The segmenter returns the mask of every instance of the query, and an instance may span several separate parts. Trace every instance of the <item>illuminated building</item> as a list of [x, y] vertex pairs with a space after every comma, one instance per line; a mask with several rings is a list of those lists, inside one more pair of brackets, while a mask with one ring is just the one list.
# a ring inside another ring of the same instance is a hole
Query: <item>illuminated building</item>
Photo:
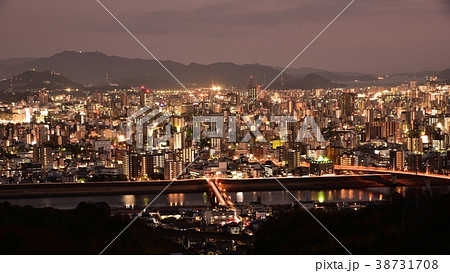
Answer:
[[128, 178], [130, 180], [136, 179], [141, 177], [142, 173], [142, 158], [138, 155], [135, 153], [127, 153], [124, 157], [123, 167], [123, 171], [124, 173]]
[[299, 151], [293, 150], [289, 150], [288, 153], [288, 165], [289, 171], [293, 171], [296, 168], [301, 166], [301, 152]]
[[48, 93], [46, 90], [40, 90], [39, 93], [39, 103], [41, 106], [44, 105], [48, 104], [49, 100]]
[[141, 91], [140, 96], [140, 106], [142, 107], [147, 106], [152, 107], [155, 101], [154, 100], [154, 96], [153, 91], [152, 91], [149, 89], [144, 89], [144, 87]]
[[356, 94], [354, 93], [343, 93], [342, 100], [342, 104], [343, 114], [348, 117], [353, 116], [355, 109], [355, 102]]
[[165, 160], [164, 175], [164, 179], [167, 180], [174, 180], [180, 177], [183, 171], [183, 163], [182, 161], [168, 160], [166, 162]]
[[173, 136], [173, 148], [174, 150], [183, 149], [184, 147], [184, 133], [175, 133]]
[[177, 160], [181, 160], [183, 163], [188, 164], [191, 162], [193, 162], [195, 158], [195, 150], [190, 147], [181, 149], [175, 151], [176, 157]]
[[391, 150], [390, 153], [390, 163], [393, 170], [404, 170], [405, 168], [405, 152], [400, 150]]
[[41, 163], [42, 168], [45, 168], [52, 165], [53, 161], [53, 153], [52, 148], [48, 147], [40, 146], [36, 146], [34, 147], [33, 148], [33, 162], [37, 163]]
[[321, 156], [319, 156], [319, 158], [310, 162], [310, 174], [315, 175], [334, 174], [334, 165], [332, 161], [325, 157]]
[[258, 94], [258, 89], [256, 83], [256, 82], [253, 76], [250, 76], [249, 81], [248, 79], [246, 90], [247, 88], [247, 95], [249, 102], [252, 102], [257, 98]]
[[346, 166], [355, 166], [356, 160], [355, 156], [353, 154], [349, 153], [343, 153], [337, 157], [338, 159], [339, 165]]
[[204, 217], [206, 224], [216, 224], [223, 225], [228, 224], [232, 222], [235, 222], [236, 216], [236, 212], [233, 210], [208, 210], [207, 212], [206, 210]]

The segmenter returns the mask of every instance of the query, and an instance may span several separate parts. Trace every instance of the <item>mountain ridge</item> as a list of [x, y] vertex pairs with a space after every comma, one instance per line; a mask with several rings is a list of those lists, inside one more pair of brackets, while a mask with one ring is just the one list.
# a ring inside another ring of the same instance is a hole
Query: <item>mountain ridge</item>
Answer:
[[[174, 88], [179, 87], [177, 83], [156, 60], [137, 58], [128, 58], [113, 55], [109, 56], [101, 52], [88, 52], [64, 51], [48, 57], [34, 58], [15, 58], [0, 60], [0, 78], [8, 78], [14, 75], [18, 75], [33, 68], [39, 71], [57, 71], [72, 81], [91, 88], [104, 87], [111, 85], [132, 86], [143, 84], [149, 85], [153, 88]], [[210, 64], [202, 64], [193, 62], [185, 64], [169, 60], [160, 60], [186, 87], [208, 86], [212, 83], [241, 88], [245, 87], [247, 79], [252, 75], [257, 80], [259, 85], [264, 86], [279, 74], [282, 69], [257, 63], [251, 64], [236, 64], [232, 62], [218, 62]], [[279, 87], [299, 89], [317, 88], [343, 86], [340, 84], [361, 81], [366, 81], [375, 84], [378, 80], [376, 74], [366, 74], [355, 72], [331, 72], [326, 70], [307, 67], [302, 68], [288, 68], [283, 75], [283, 84], [280, 76], [269, 89], [281, 88]], [[311, 74], [321, 77], [311, 77]]]
[[50, 70], [44, 71], [28, 70], [18, 75], [0, 81], [0, 90], [7, 90], [12, 84], [13, 90], [26, 90], [51, 89], [64, 89], [68, 88], [75, 89], [84, 89], [84, 86], [68, 79], [59, 73]]

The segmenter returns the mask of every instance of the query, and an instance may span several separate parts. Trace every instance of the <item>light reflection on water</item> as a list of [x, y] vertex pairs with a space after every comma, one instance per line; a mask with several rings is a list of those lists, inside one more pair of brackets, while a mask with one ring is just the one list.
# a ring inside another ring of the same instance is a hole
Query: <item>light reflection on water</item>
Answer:
[[[162, 194], [155, 201], [156, 194], [119, 195], [103, 196], [77, 197], [62, 197], [40, 198], [0, 200], [0, 202], [7, 201], [13, 204], [22, 206], [29, 205], [36, 207], [53, 207], [63, 209], [69, 209], [74, 208], [81, 202], [107, 202], [111, 207], [138, 206], [145, 206], [153, 201], [151, 207], [167, 207], [172, 206], [176, 207], [185, 206], [210, 206], [208, 193], [169, 193], [167, 194]], [[395, 192], [404, 195], [406, 188], [402, 187], [393, 188], [385, 187], [375, 187], [377, 188], [355, 189], [313, 190], [304, 190], [290, 191], [299, 201], [337, 202], [370, 201], [386, 200]], [[227, 193], [230, 195], [232, 200], [240, 204], [248, 204], [260, 199], [262, 203], [274, 205], [279, 204], [289, 204], [295, 201], [290, 194], [285, 191], [261, 191], [231, 192]], [[448, 187], [444, 192], [450, 191]]]
[[162, 194], [154, 200], [157, 194], [116, 195], [104, 196], [71, 197], [32, 198], [16, 199], [0, 199], [0, 202], [7, 201], [14, 205], [22, 205], [20, 206], [30, 205], [34, 207], [53, 207], [63, 209], [71, 209], [76, 207], [81, 202], [106, 202], [112, 207], [122, 207], [145, 206], [152, 202], [152, 207], [184, 206], [202, 206], [209, 205], [209, 196], [205, 193], [170, 193], [168, 194]]
[[127, 207], [134, 206], [135, 204], [135, 196], [133, 195], [123, 195], [121, 199], [123, 204]]
[[[402, 194], [405, 194], [405, 189], [401, 187], [396, 188], [382, 187], [376, 187], [378, 188], [355, 189], [325, 190], [294, 190], [290, 192], [300, 201], [334, 202], [345, 202], [368, 201], [381, 201], [383, 200], [395, 192]], [[288, 204], [295, 200], [286, 191], [263, 191], [259, 192], [229, 192], [233, 200], [237, 200], [240, 203], [246, 204], [257, 201], [260, 199], [262, 203], [275, 205], [276, 204]]]
[[238, 203], [242, 203], [244, 200], [243, 192], [237, 192], [236, 195], [236, 200]]

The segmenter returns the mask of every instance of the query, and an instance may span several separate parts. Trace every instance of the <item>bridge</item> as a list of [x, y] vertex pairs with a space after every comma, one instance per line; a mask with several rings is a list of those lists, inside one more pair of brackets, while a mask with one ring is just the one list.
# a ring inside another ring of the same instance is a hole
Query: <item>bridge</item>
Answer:
[[0, 201], [9, 199], [20, 198], [53, 197], [84, 196], [97, 196], [131, 194], [157, 194], [167, 187], [168, 183], [173, 182], [164, 192], [171, 193], [205, 192], [210, 191], [213, 203], [230, 208], [235, 206], [226, 192], [249, 191], [268, 191], [280, 189], [280, 182], [290, 190], [311, 190], [380, 187], [387, 186], [394, 187], [398, 185], [414, 186], [418, 184], [427, 186], [450, 186], [450, 176], [439, 174], [417, 172], [411, 172], [375, 167], [349, 166], [335, 165], [336, 171], [342, 171], [355, 172], [351, 174], [295, 177], [278, 177], [248, 178], [238, 179], [210, 177], [194, 179], [183, 179], [172, 181], [167, 180], [130, 182], [118, 181], [79, 183], [51, 183], [29, 184], [0, 184]]
[[[390, 174], [392, 179], [392, 184], [396, 185], [397, 176], [406, 176], [418, 178], [418, 177], [422, 178], [424, 183], [425, 187], [429, 189], [430, 187], [431, 180], [435, 181], [434, 185], [448, 185], [448, 182], [450, 182], [450, 176], [442, 174], [437, 174], [425, 172], [418, 172], [397, 170], [378, 167], [355, 166], [351, 166], [335, 165], [335, 170], [343, 171], [364, 172]], [[418, 184], [417, 178], [415, 182], [417, 186]]]
[[226, 208], [233, 209], [234, 205], [230, 198], [231, 197], [226, 194], [226, 190], [221, 187], [220, 182], [219, 183], [217, 178], [209, 177], [205, 179], [216, 199], [215, 203], [221, 206], [228, 207]]
[[335, 170], [349, 171], [362, 172], [370, 172], [381, 173], [396, 174], [403, 175], [416, 176], [431, 178], [438, 178], [443, 179], [450, 180], [450, 176], [441, 174], [434, 174], [426, 172], [425, 173], [421, 172], [417, 172], [396, 170], [384, 168], [376, 167], [355, 166], [351, 166], [335, 165]]

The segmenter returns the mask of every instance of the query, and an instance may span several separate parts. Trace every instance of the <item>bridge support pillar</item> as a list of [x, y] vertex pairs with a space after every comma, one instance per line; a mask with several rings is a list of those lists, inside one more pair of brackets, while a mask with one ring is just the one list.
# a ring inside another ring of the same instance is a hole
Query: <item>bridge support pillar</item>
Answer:
[[431, 179], [429, 177], [425, 177], [424, 179], [425, 185], [426, 190], [430, 190], [430, 183]]
[[391, 174], [392, 181], [392, 185], [396, 185], [396, 179], [397, 175], [395, 174]]

